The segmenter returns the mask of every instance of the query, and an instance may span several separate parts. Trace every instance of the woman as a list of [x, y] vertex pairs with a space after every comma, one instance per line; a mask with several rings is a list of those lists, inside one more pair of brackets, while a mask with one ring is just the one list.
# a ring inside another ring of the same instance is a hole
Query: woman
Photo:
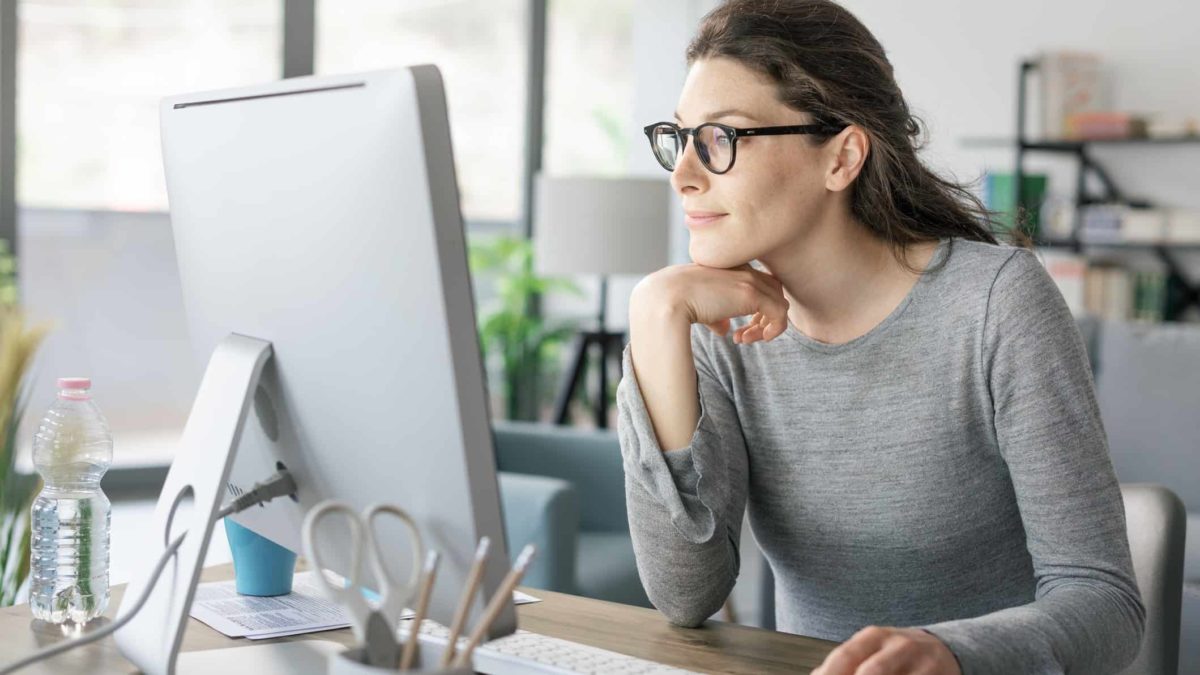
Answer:
[[1060, 294], [1031, 251], [995, 243], [977, 199], [923, 167], [915, 152], [920, 127], [907, 108], [881, 46], [856, 18], [829, 0], [730, 0], [706, 16], [687, 54], [690, 67], [674, 123], [652, 124], [646, 132], [687, 213], [692, 264], [672, 266], [645, 277], [630, 297], [630, 336], [618, 398], [630, 520], [641, 578], [652, 601], [673, 624], [697, 626], [720, 607], [738, 576], [740, 532], [744, 511], [776, 577], [777, 625], [788, 632], [842, 641], [816, 672], [822, 675], [881, 673], [1104, 673], [1131, 663], [1140, 646], [1145, 613], [1132, 571], [1122, 501], [1109, 458], [1084, 345]]

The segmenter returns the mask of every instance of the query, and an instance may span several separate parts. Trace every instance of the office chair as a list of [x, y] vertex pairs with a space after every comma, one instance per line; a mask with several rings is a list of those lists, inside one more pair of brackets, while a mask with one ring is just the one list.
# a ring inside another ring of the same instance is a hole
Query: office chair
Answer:
[[1150, 483], [1129, 483], [1120, 485], [1126, 513], [1127, 529], [1135, 574], [1146, 611], [1146, 628], [1141, 648], [1135, 661], [1123, 671], [1122, 675], [1177, 675], [1179, 658], [1184, 555], [1186, 528], [1186, 513], [1183, 503], [1176, 494], [1164, 486]]
[[[1121, 490], [1126, 512], [1127, 529], [1135, 575], [1147, 614], [1144, 638], [1137, 658], [1120, 675], [1176, 675], [1178, 671], [1186, 520], [1186, 514], [1182, 501], [1170, 490], [1160, 485], [1145, 483], [1121, 484]], [[764, 558], [762, 562], [762, 585], [760, 589], [760, 626], [774, 630], [774, 579], [769, 564]]]

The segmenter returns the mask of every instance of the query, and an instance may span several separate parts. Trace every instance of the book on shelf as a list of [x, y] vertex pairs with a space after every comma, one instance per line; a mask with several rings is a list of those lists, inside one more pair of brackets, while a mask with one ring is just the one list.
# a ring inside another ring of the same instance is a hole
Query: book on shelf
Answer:
[[[1007, 231], [1011, 231], [1016, 221], [1016, 183], [1013, 172], [989, 171], [984, 173], [983, 186], [983, 200], [986, 208], [995, 214], [994, 223]], [[1024, 213], [1023, 229], [1032, 237], [1041, 237], [1041, 210], [1047, 195], [1048, 178], [1045, 174], [1035, 173], [1025, 173], [1022, 177], [1022, 209]]]
[[1195, 244], [1200, 243], [1200, 210], [1177, 208], [1149, 208], [1135, 207], [1124, 204], [1092, 204], [1081, 208], [1079, 238], [1084, 243], [1162, 243]]
[[1038, 58], [1041, 137], [1050, 140], [1068, 138], [1068, 118], [1081, 113], [1093, 113], [1110, 109], [1110, 89], [1102, 58], [1097, 54], [1092, 52], [1061, 50], [1050, 50], [1042, 52]]
[[1041, 251], [1039, 256], [1048, 273], [1055, 282], [1067, 305], [1073, 315], [1082, 317], [1085, 313], [1085, 283], [1088, 261], [1084, 256], [1068, 252], [1047, 249]]
[[1084, 255], [1054, 250], [1040, 250], [1039, 257], [1062, 294], [1071, 313], [1076, 316], [1091, 316], [1106, 320], [1157, 322], [1162, 321], [1166, 298], [1166, 275], [1162, 270], [1134, 268], [1110, 261], [1091, 261]]

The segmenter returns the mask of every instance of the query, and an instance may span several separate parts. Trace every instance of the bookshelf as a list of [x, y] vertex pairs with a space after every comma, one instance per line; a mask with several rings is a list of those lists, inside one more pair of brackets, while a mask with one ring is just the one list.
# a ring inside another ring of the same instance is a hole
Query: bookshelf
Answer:
[[[1075, 211], [1092, 204], [1121, 204], [1137, 207], [1150, 207], [1149, 201], [1132, 199], [1124, 193], [1090, 151], [1095, 146], [1136, 145], [1153, 146], [1192, 144], [1200, 148], [1200, 136], [1190, 136], [1086, 140], [1029, 140], [1026, 131], [1027, 105], [1027, 86], [1030, 73], [1038, 68], [1038, 61], [1025, 59], [1019, 65], [1018, 84], [1016, 138], [1011, 142], [1015, 148], [1014, 187], [1014, 204], [1023, 204], [1023, 183], [1026, 155], [1033, 152], [1058, 153], [1072, 156], [1077, 164], [1077, 178], [1074, 191]], [[1081, 217], [1075, 217], [1069, 238], [1035, 240], [1035, 245], [1051, 248], [1065, 248], [1081, 254], [1086, 249], [1120, 249], [1153, 251], [1162, 261], [1167, 271], [1167, 306], [1162, 310], [1165, 321], [1176, 321], [1192, 304], [1200, 308], [1200, 285], [1188, 277], [1173, 253], [1181, 251], [1200, 251], [1200, 243], [1097, 241], [1087, 241], [1080, 238]], [[1087, 185], [1088, 173], [1096, 177], [1102, 188], [1102, 194], [1090, 194]]]

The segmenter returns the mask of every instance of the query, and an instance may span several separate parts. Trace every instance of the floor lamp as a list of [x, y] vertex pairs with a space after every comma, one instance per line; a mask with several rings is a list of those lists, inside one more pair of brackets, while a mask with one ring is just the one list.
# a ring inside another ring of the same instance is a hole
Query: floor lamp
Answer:
[[606, 320], [609, 275], [645, 275], [662, 268], [669, 263], [669, 213], [671, 194], [668, 180], [658, 179], [583, 177], [557, 177], [538, 175], [536, 186], [534, 239], [536, 268], [541, 275], [598, 275], [600, 279], [599, 306], [594, 329], [581, 331], [576, 337], [571, 365], [565, 372], [555, 405], [555, 422], [566, 424], [569, 404], [585, 375], [588, 354], [595, 349], [599, 355], [599, 384], [594, 411], [597, 428], [606, 428], [608, 415], [608, 364], [611, 357], [619, 366], [625, 338], [625, 332], [609, 330]]

